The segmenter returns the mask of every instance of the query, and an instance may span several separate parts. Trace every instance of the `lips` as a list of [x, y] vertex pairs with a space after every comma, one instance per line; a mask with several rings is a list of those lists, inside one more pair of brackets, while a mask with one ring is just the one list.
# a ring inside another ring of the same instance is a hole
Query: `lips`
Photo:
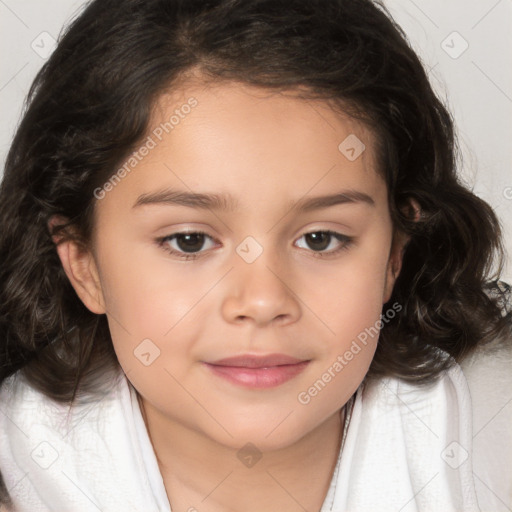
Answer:
[[291, 365], [303, 362], [303, 360], [281, 354], [273, 354], [264, 356], [248, 355], [244, 355], [226, 358], [218, 360], [210, 364], [218, 366], [243, 367], [246, 368], [266, 368], [287, 365]]
[[220, 359], [210, 363], [204, 363], [209, 370], [216, 376], [224, 379], [234, 384], [245, 387], [262, 389], [276, 387], [290, 380], [302, 372], [311, 361], [296, 358], [282, 354], [271, 354], [262, 356], [254, 355], [243, 355]]

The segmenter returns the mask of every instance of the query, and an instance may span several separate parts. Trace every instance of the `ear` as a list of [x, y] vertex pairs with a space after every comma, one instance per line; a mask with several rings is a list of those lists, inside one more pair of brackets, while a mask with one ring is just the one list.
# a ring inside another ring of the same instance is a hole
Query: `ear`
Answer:
[[[410, 237], [401, 231], [395, 229], [386, 272], [383, 299], [383, 304], [390, 300], [394, 286], [402, 267], [404, 253]], [[409, 198], [408, 203], [401, 208], [402, 213], [413, 220], [416, 221], [421, 217], [421, 208], [418, 202], [414, 198]]]
[[98, 271], [92, 252], [76, 241], [62, 235], [53, 235], [53, 231], [56, 226], [67, 221], [61, 217], [53, 216], [48, 223], [48, 227], [64, 270], [71, 284], [79, 297], [86, 307], [92, 312], [98, 314], [103, 314], [106, 312], [105, 303]]

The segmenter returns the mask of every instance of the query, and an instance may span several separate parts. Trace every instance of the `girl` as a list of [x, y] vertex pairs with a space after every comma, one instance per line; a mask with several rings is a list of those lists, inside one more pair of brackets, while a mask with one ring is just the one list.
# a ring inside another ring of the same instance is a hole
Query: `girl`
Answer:
[[[0, 196], [0, 382], [0, 500], [7, 511], [360, 511], [497, 510], [507, 499], [508, 475], [489, 479], [472, 446], [472, 407], [468, 387], [459, 364], [490, 343], [510, 346], [509, 286], [497, 281], [503, 265], [500, 225], [492, 209], [463, 186], [456, 175], [452, 119], [431, 89], [421, 64], [382, 5], [365, 0], [96, 0], [74, 21], [31, 87], [28, 107], [8, 155]], [[506, 438], [487, 456], [505, 462]], [[476, 492], [477, 477], [493, 492]]]

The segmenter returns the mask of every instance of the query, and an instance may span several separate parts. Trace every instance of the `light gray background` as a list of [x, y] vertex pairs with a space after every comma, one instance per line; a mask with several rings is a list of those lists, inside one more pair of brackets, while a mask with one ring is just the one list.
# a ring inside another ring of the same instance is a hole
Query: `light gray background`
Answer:
[[[386, 4], [407, 34], [414, 48], [420, 55], [429, 71], [432, 83], [454, 114], [464, 158], [463, 175], [470, 187], [493, 206], [503, 225], [509, 257], [503, 278], [512, 284], [512, 45], [512, 0], [385, 0]], [[86, 3], [80, 0], [0, 0], [0, 111], [2, 115], [0, 126], [0, 161], [2, 165], [21, 112], [24, 98], [35, 75], [51, 50], [53, 39], [57, 39], [63, 26]]]

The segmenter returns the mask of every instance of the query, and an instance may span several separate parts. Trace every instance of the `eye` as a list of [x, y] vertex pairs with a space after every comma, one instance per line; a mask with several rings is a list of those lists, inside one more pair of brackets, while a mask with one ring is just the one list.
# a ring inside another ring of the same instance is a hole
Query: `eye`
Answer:
[[324, 231], [317, 231], [306, 233], [299, 239], [304, 238], [308, 246], [313, 250], [314, 256], [319, 257], [326, 257], [334, 255], [349, 248], [353, 242], [354, 238], [329, 230]]
[[[204, 248], [205, 240], [216, 241], [211, 237], [205, 233], [200, 231], [196, 231], [192, 232], [187, 232], [175, 233], [159, 239], [157, 239], [158, 244], [165, 250], [175, 256], [188, 260], [197, 258], [201, 255], [200, 251]], [[211, 248], [210, 246], [205, 249]]]
[[[204, 232], [199, 231], [176, 233], [157, 239], [158, 245], [172, 255], [185, 260], [191, 260], [199, 258], [207, 250], [212, 248], [218, 241], [214, 239]], [[312, 255], [316, 257], [329, 257], [349, 248], [353, 242], [354, 238], [329, 230], [305, 233], [299, 240], [304, 238], [307, 244], [312, 251]], [[205, 247], [205, 242], [210, 241], [210, 245]]]

